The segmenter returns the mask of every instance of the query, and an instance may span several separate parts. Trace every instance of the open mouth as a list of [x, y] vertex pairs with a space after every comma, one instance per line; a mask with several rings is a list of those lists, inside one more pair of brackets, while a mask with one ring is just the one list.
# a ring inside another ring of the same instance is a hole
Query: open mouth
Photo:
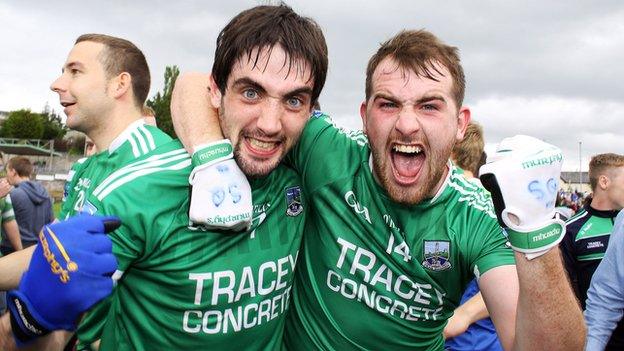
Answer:
[[71, 106], [73, 106], [77, 103], [73, 102], [69, 102], [61, 101], [60, 104], [64, 107], [64, 111], [65, 115], [69, 115], [70, 110]]
[[391, 160], [394, 177], [398, 183], [405, 185], [413, 184], [417, 180], [421, 170], [425, 162], [426, 156], [424, 150], [420, 145], [408, 144], [402, 144], [394, 143], [390, 151], [391, 155]]
[[282, 143], [281, 141], [267, 140], [261, 140], [256, 138], [250, 137], [244, 137], [244, 139], [248, 149], [250, 150], [253, 155], [264, 158], [272, 156], [280, 150]]

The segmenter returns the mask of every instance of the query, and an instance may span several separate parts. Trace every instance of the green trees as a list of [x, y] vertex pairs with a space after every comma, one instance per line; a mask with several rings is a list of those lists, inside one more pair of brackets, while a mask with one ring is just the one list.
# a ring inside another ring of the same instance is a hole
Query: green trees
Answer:
[[175, 65], [166, 67], [164, 76], [165, 80], [162, 92], [158, 92], [155, 96], [147, 100], [146, 104], [154, 110], [158, 126], [162, 130], [174, 138], [176, 137], [171, 118], [170, 108], [171, 96], [175, 82], [180, 72], [178, 67]]
[[59, 115], [58, 115], [46, 105], [42, 113], [36, 113], [32, 112], [28, 109], [23, 109], [10, 112], [0, 131], [1, 137], [24, 139], [46, 139], [46, 140], [63, 138], [67, 130], [62, 123]]
[[40, 114], [34, 113], [27, 109], [23, 109], [11, 112], [10, 112], [2, 127], [2, 137], [25, 139], [42, 139], [44, 128], [43, 121]]

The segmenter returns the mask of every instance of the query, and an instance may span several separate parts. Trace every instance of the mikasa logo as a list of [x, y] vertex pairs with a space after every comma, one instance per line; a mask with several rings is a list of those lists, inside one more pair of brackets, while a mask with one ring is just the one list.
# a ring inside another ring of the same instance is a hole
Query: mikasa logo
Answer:
[[372, 224], [370, 219], [369, 212], [367, 207], [361, 205], [356, 199], [356, 197], [353, 191], [350, 191], [345, 194], [345, 200], [348, 205], [358, 214], [363, 215], [364, 219], [370, 224]]

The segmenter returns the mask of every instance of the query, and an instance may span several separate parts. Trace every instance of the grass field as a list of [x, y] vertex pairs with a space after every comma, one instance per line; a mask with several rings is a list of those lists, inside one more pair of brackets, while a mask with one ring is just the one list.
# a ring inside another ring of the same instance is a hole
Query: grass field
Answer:
[[58, 201], [53, 204], [53, 210], [55, 218], [58, 218], [59, 213], [60, 213], [62, 202]]

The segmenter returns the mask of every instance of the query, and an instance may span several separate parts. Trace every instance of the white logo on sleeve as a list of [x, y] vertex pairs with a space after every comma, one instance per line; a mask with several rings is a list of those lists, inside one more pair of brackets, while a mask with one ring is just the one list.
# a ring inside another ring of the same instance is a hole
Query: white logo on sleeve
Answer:
[[366, 206], [362, 206], [357, 200], [355, 195], [353, 191], [349, 191], [345, 194], [344, 198], [346, 202], [356, 213], [360, 215], [370, 224], [372, 224], [370, 217], [368, 208]]

